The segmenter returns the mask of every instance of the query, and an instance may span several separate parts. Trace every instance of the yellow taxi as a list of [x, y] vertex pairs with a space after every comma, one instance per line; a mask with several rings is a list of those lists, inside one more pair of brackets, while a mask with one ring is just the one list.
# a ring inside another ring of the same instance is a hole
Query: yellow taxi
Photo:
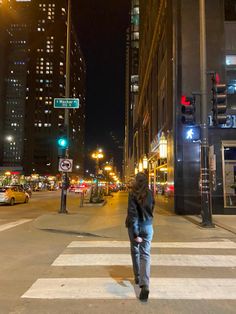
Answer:
[[0, 187], [0, 203], [3, 203], [8, 204], [12, 206], [16, 203], [28, 203], [29, 199], [29, 197], [28, 193], [24, 191], [22, 187], [18, 186], [8, 186], [4, 187]]

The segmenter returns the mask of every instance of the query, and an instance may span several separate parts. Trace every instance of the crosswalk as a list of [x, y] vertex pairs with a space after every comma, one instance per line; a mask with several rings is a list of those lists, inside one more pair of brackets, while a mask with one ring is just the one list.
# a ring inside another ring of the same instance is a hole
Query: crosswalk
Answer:
[[33, 220], [31, 219], [19, 219], [19, 220], [6, 223], [0, 224], [0, 232], [5, 231], [7, 230], [18, 226], [29, 222]]
[[[236, 262], [236, 243], [228, 240], [204, 242], [158, 242], [152, 243], [152, 255], [151, 259], [152, 273], [150, 284], [150, 299], [187, 300], [236, 300], [236, 276], [235, 272]], [[63, 266], [63, 275], [69, 274], [62, 277], [40, 278], [23, 294], [21, 298], [41, 299], [136, 299], [138, 286], [133, 285], [131, 260], [128, 241], [86, 241], [80, 240], [71, 242], [63, 252], [53, 262], [51, 266], [53, 271]], [[71, 268], [77, 268], [79, 276], [71, 278], [70, 273]], [[166, 270], [161, 272], [161, 268]]]

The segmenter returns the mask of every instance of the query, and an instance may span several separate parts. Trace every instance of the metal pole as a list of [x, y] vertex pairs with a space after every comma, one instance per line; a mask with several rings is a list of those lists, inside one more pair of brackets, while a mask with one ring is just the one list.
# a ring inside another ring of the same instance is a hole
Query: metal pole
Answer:
[[96, 196], [98, 196], [98, 182], [99, 168], [99, 159], [97, 156], [96, 161], [96, 194], [95, 192]]
[[[68, 0], [67, 17], [67, 32], [66, 53], [66, 72], [65, 93], [65, 97], [68, 98], [70, 97], [70, 58], [71, 30], [71, 0]], [[68, 173], [63, 171], [62, 178], [61, 200], [61, 204], [60, 208], [59, 213], [68, 213], [67, 208], [66, 210], [67, 191], [68, 185], [67, 187], [68, 179]], [[68, 145], [69, 145], [69, 109], [65, 109], [64, 116], [64, 127], [66, 135], [68, 141]], [[69, 151], [68, 147], [67, 147], [65, 151], [65, 158], [69, 158]]]
[[201, 205], [202, 227], [213, 227], [212, 219], [211, 188], [210, 184], [209, 163], [209, 153], [208, 130], [208, 114], [207, 91], [207, 71], [206, 66], [207, 62], [206, 47], [206, 30], [205, 7], [205, 0], [199, 0], [200, 29], [200, 67], [201, 89], [201, 168], [200, 172], [201, 192]]

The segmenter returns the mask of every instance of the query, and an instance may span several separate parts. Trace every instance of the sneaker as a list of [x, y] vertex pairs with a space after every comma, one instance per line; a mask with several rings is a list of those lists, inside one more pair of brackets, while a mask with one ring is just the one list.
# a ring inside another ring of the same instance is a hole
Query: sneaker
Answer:
[[139, 297], [140, 301], [145, 302], [147, 302], [149, 294], [149, 290], [148, 286], [145, 286], [145, 285], [141, 287], [141, 291]]

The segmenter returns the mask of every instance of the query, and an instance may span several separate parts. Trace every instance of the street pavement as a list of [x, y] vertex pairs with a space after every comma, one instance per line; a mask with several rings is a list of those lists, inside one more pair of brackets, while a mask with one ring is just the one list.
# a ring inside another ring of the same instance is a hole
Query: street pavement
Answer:
[[[147, 304], [140, 303], [137, 297], [140, 291], [138, 286], [134, 285], [127, 233], [124, 223], [127, 206], [127, 194], [123, 192], [115, 193], [113, 198], [108, 198], [105, 207], [79, 207], [79, 202], [76, 195], [71, 195], [68, 201], [69, 215], [54, 212], [46, 213], [35, 219], [23, 217], [16, 222], [5, 224], [0, 224], [0, 235], [14, 229], [30, 226], [38, 238], [48, 238], [47, 248], [50, 259], [46, 263], [46, 269], [34, 273], [34, 279], [28, 280], [19, 294], [19, 299], [16, 306], [9, 313], [87, 313], [158, 313], [162, 314], [189, 313], [211, 313], [222, 314], [235, 313], [236, 303], [236, 240], [235, 233], [217, 225], [212, 229], [204, 229], [199, 226], [197, 217], [189, 217], [177, 216], [160, 207], [161, 202], [157, 202], [154, 223], [154, 237], [152, 245], [152, 259], [150, 291], [150, 298]], [[53, 246], [52, 237], [60, 239], [62, 245]], [[236, 218], [232, 215], [231, 220]], [[50, 247], [52, 252], [50, 257]]]

